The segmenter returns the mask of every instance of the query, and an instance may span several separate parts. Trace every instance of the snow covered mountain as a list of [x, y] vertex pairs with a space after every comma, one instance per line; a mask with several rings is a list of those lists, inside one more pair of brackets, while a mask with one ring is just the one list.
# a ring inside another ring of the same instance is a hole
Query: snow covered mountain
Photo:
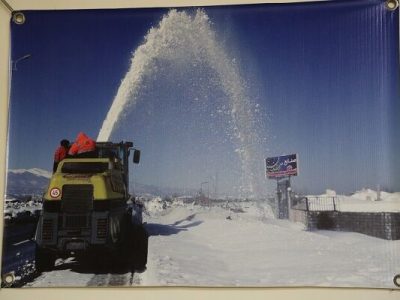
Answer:
[[[33, 168], [29, 169], [9, 169], [7, 175], [7, 188], [6, 190], [7, 194], [14, 194], [18, 195], [23, 194], [42, 194], [47, 186], [52, 175], [49, 171], [38, 168]], [[183, 190], [183, 189], [167, 187], [160, 187], [153, 185], [149, 185], [137, 183], [134, 184], [131, 180], [131, 191], [138, 195], [147, 194], [158, 196], [162, 196], [181, 195], [187, 193], [194, 196], [198, 190], [190, 189]]]
[[42, 194], [47, 186], [50, 178], [52, 174], [49, 171], [37, 168], [33, 168], [31, 169], [12, 169], [8, 170], [7, 175], [7, 179], [6, 194]]
[[45, 170], [38, 168], [33, 168], [29, 169], [13, 169], [9, 170], [9, 173], [17, 174], [21, 174], [28, 173], [39, 176], [49, 178], [52, 176], [52, 173], [46, 170]]

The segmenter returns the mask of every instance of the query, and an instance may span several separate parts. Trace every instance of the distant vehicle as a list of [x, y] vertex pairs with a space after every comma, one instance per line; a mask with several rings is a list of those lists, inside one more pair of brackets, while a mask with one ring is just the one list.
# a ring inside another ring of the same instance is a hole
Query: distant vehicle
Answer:
[[139, 163], [140, 157], [140, 151], [132, 148], [133, 142], [112, 143], [108, 142], [97, 142], [96, 147], [96, 155], [88, 158], [67, 158], [61, 161], [52, 177], [48, 188], [43, 198], [43, 207], [36, 230], [35, 239], [37, 245], [36, 250], [36, 268], [39, 272], [52, 269], [57, 257], [68, 257], [73, 253], [76, 257], [99, 262], [104, 261], [127, 264], [133, 268], [145, 268], [147, 260], [148, 235], [142, 223], [142, 204], [137, 202], [129, 193], [129, 155], [133, 150], [133, 163]]

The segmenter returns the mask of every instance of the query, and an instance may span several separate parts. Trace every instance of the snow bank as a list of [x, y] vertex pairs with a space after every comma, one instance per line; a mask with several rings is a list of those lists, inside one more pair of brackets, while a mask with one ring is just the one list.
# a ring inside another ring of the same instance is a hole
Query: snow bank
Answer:
[[345, 195], [337, 195], [335, 191], [331, 190], [327, 190], [326, 193], [319, 195], [308, 195], [309, 206], [311, 210], [320, 210], [333, 209], [333, 202], [335, 202], [336, 210], [346, 212], [400, 212], [400, 192], [390, 193], [382, 191], [380, 193], [380, 200], [378, 200], [378, 192], [371, 189], [363, 189], [356, 192], [349, 196]]
[[24, 203], [18, 202], [6, 203], [4, 207], [4, 219], [9, 221], [13, 220], [14, 221], [28, 217], [37, 216], [42, 208], [42, 203], [35, 201], [31, 201]]
[[181, 206], [183, 205], [183, 201], [180, 199], [169, 200], [163, 199], [160, 197], [155, 197], [151, 199], [143, 202], [144, 202], [145, 210], [145, 214], [150, 215], [158, 215], [167, 212], [165, 211], [174, 207]]
[[187, 211], [188, 210], [211, 214], [225, 214], [227, 217], [245, 220], [246, 219], [257, 219], [262, 220], [266, 218], [274, 218], [274, 214], [269, 204], [265, 201], [239, 201], [241, 200], [233, 201], [212, 201], [207, 205], [199, 205], [194, 201], [187, 203], [181, 198], [163, 199], [160, 197], [155, 197], [144, 202], [145, 208], [145, 214], [151, 217], [156, 217], [162, 215], [170, 214], [174, 215], [181, 208]]
[[378, 192], [370, 189], [363, 189], [360, 191], [358, 191], [354, 193], [354, 194], [350, 196], [355, 199], [367, 201], [387, 201], [387, 202], [400, 201], [400, 193], [390, 193], [383, 191], [380, 192], [380, 199], [378, 200]]

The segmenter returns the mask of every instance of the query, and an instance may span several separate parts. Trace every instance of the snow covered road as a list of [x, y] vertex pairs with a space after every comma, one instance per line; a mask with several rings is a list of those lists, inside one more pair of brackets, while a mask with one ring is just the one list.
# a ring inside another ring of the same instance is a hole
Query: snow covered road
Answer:
[[151, 285], [252, 286], [354, 286], [377, 287], [393, 287], [393, 276], [400, 272], [400, 263], [398, 255], [400, 248], [400, 241], [388, 241], [354, 233], [320, 231], [310, 232], [304, 231], [302, 225], [271, 218], [271, 212], [263, 204], [242, 202], [242, 212], [234, 212], [219, 207], [205, 208], [184, 206], [171, 208], [168, 213], [151, 220], [148, 226], [151, 235], [148, 270], [143, 274], [143, 284]]
[[329, 286], [379, 287], [394, 288], [393, 280], [394, 275], [400, 273], [400, 241], [388, 241], [356, 233], [322, 231], [308, 232], [303, 230], [303, 225], [273, 218], [271, 209], [267, 204], [260, 202], [245, 202], [209, 207], [178, 203], [173, 203], [166, 207], [161, 202], [161, 198], [147, 204], [146, 226], [150, 235], [147, 270], [142, 273], [132, 273], [120, 270], [93, 270], [80, 265], [72, 259], [65, 261], [59, 261], [54, 271], [43, 274], [26, 286], [128, 286], [132, 285], [153, 286], [171, 285], [176, 286]]
[[116, 286], [127, 286], [142, 285], [141, 281], [140, 274], [131, 272], [125, 269], [110, 267], [111, 268], [99, 267], [95, 265], [83, 265], [79, 263], [72, 258], [69, 258], [65, 260], [59, 259], [56, 263], [55, 269], [50, 272], [44, 272], [32, 282], [25, 285], [25, 287], [47, 287], [52, 286], [77, 287]]

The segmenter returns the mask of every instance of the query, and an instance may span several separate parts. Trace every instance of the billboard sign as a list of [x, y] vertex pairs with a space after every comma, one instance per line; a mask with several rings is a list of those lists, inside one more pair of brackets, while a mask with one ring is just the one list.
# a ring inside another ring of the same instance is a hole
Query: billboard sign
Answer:
[[298, 176], [298, 161], [297, 154], [291, 154], [287, 155], [266, 158], [266, 176], [269, 178], [277, 178], [289, 176]]

